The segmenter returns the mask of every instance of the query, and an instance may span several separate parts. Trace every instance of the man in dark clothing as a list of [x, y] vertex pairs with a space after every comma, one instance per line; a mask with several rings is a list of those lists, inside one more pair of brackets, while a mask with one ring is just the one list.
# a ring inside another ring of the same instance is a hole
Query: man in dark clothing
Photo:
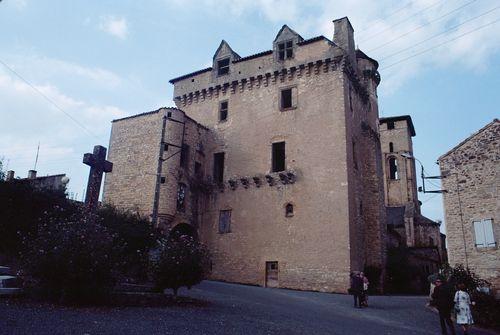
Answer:
[[435, 281], [435, 285], [434, 291], [432, 295], [433, 302], [439, 311], [439, 315], [442, 334], [445, 335], [447, 334], [446, 323], [450, 330], [452, 335], [455, 335], [455, 330], [454, 325], [451, 319], [451, 312], [454, 307], [454, 293], [452, 289], [448, 284], [443, 282], [440, 278]]
[[354, 307], [362, 308], [361, 307], [361, 296], [363, 289], [363, 279], [357, 273], [353, 273], [351, 276], [351, 291], [353, 295], [354, 299]]

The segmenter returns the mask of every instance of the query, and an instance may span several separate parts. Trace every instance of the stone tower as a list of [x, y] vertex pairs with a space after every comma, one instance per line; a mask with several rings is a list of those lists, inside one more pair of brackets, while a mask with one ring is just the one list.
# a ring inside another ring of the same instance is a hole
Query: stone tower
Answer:
[[[217, 280], [298, 289], [345, 292], [349, 285], [350, 271], [369, 270], [373, 281], [381, 283], [385, 265], [386, 213], [384, 203], [382, 158], [378, 128], [377, 87], [380, 81], [377, 62], [354, 48], [354, 32], [348, 18], [334, 20], [334, 40], [321, 36], [305, 39], [285, 24], [278, 33], [269, 50], [242, 58], [223, 40], [213, 56], [213, 66], [173, 79], [175, 108], [164, 109], [113, 122], [109, 155], [116, 168], [106, 179], [105, 200], [149, 215], [167, 231], [191, 232], [209, 247], [213, 257], [212, 278]], [[142, 177], [125, 177], [131, 166], [142, 172]], [[131, 158], [131, 152], [145, 157]]]

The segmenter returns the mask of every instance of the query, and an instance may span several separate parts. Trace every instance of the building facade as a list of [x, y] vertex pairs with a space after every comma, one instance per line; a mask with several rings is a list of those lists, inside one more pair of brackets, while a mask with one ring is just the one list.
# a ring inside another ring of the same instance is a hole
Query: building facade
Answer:
[[335, 31], [332, 41], [322, 36], [306, 40], [287, 26], [283, 26], [273, 42], [271, 50], [242, 58], [223, 40], [213, 58], [212, 67], [173, 79], [175, 108], [166, 108], [113, 122], [108, 159], [114, 163], [113, 172], [106, 175], [103, 201], [147, 215], [166, 231], [179, 230], [196, 234], [211, 250], [213, 260], [212, 279], [266, 286], [309, 290], [347, 292], [350, 271], [369, 269], [381, 285], [385, 267], [386, 229], [382, 159], [378, 126], [377, 86], [380, 80], [377, 70], [378, 63], [354, 47], [354, 32], [348, 18], [334, 20]]
[[447, 191], [443, 196], [445, 214], [449, 259], [451, 265], [462, 264], [469, 267], [481, 277], [491, 282], [498, 295], [500, 287], [500, 252], [498, 248], [500, 234], [499, 213], [500, 159], [500, 121], [497, 118], [439, 158], [443, 188]]

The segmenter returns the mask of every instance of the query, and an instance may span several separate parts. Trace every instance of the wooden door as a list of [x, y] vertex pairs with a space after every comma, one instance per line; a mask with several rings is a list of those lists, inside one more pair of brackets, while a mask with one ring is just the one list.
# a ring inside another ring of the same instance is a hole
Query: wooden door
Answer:
[[266, 287], [279, 287], [278, 274], [279, 273], [278, 262], [276, 261], [268, 261], [270, 262], [266, 262]]

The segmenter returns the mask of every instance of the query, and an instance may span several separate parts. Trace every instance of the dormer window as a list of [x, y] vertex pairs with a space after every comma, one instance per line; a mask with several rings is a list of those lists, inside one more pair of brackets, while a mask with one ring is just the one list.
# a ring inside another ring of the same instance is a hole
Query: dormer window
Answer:
[[219, 76], [228, 74], [229, 73], [229, 69], [230, 59], [229, 57], [217, 61], [217, 65], [218, 73]]
[[290, 39], [289, 41], [285, 41], [281, 43], [278, 43], [278, 56], [279, 60], [283, 60], [288, 59], [293, 57], [293, 43]]

